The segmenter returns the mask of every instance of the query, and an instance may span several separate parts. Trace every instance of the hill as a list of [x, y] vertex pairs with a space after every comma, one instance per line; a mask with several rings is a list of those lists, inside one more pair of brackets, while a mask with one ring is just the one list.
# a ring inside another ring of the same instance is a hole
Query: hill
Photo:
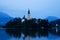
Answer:
[[54, 16], [49, 16], [45, 18], [50, 22], [58, 19], [60, 19]]
[[0, 25], [5, 25], [9, 20], [14, 19], [7, 14], [2, 12], [1, 12], [0, 13]]

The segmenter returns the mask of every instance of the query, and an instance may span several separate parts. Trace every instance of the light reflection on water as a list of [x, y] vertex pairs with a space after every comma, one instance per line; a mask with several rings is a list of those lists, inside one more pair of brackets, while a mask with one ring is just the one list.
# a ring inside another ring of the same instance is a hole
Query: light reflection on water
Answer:
[[[50, 33], [49, 32], [48, 37], [39, 37], [41, 38], [38, 37], [34, 38], [30, 37], [30, 40], [60, 40], [60, 37], [54, 35]], [[3, 29], [0, 29], [0, 40], [18, 40], [18, 38], [10, 37], [5, 31], [5, 29], [1, 30]], [[22, 36], [20, 39], [21, 40], [23, 40]], [[27, 38], [26, 36], [26, 40], [29, 40]]]

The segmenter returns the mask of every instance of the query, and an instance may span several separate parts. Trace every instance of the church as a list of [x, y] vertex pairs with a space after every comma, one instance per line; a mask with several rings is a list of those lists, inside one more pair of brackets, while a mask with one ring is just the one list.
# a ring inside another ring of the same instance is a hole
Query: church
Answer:
[[[30, 20], [30, 9], [28, 9], [28, 13], [27, 20]], [[23, 22], [25, 18], [25, 14], [22, 19]]]

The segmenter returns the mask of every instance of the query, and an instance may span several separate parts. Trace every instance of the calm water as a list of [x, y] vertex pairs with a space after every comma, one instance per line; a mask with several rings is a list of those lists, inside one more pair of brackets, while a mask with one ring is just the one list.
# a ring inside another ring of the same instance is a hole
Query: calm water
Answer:
[[[34, 38], [30, 37], [30, 40], [60, 40], [60, 37], [54, 35], [50, 33], [49, 33], [48, 37], [39, 37], [41, 38], [38, 37]], [[11, 37], [5, 32], [5, 30], [0, 29], [0, 40], [19, 40], [17, 38]], [[21, 40], [23, 40], [22, 36], [20, 39]], [[26, 40], [29, 40], [27, 38], [26, 36]]]

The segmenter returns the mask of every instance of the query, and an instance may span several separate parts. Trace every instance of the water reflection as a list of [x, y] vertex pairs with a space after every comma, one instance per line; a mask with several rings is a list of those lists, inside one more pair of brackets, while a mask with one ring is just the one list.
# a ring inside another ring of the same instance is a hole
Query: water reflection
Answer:
[[[51, 33], [48, 33], [48, 37], [45, 37], [43, 36], [39, 38], [37, 35], [35, 38], [30, 37], [31, 40], [60, 40], [60, 37]], [[5, 32], [5, 29], [0, 29], [0, 40], [19, 40], [17, 38], [11, 37]], [[56, 28], [54, 34], [56, 31], [57, 30], [59, 29], [57, 29]], [[23, 40], [21, 36], [20, 40]], [[25, 40], [28, 40], [27, 36]], [[57, 33], [59, 33], [59, 31], [57, 31]], [[22, 36], [24, 36], [23, 34]]]

